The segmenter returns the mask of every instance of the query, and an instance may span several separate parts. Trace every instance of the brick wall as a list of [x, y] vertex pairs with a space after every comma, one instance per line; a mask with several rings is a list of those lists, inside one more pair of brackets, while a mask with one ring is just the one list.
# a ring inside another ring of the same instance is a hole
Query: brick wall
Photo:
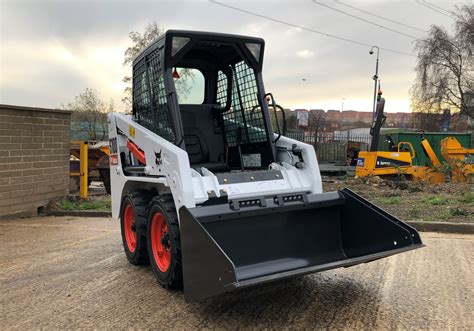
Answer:
[[71, 114], [67, 111], [6, 105], [0, 105], [0, 217], [10, 216], [14, 214], [23, 215], [34, 215], [40, 207], [46, 206], [52, 198], [60, 197], [68, 194], [69, 174], [69, 162], [70, 118]]

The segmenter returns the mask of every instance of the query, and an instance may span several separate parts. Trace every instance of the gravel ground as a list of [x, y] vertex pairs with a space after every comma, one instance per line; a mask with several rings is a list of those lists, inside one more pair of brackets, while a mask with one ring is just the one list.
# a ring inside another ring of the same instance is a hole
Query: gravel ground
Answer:
[[366, 264], [344, 269], [338, 269], [227, 294], [198, 303], [186, 304], [182, 292], [168, 292], [157, 284], [149, 267], [135, 267], [128, 263], [123, 252], [117, 220], [101, 218], [45, 217], [40, 218], [0, 221], [1, 248], [0, 253], [0, 329], [77, 328], [168, 328], [183, 329], [208, 328], [231, 329], [241, 328], [300, 329], [312, 328], [381, 329], [474, 329], [474, 236], [421, 233], [427, 247]]

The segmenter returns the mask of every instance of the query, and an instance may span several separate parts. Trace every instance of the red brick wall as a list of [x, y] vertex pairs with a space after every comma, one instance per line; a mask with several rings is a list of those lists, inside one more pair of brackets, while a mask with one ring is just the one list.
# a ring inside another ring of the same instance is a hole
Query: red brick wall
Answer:
[[69, 174], [69, 162], [70, 118], [71, 114], [67, 111], [6, 105], [0, 105], [0, 217], [13, 214], [28, 215], [35, 214], [39, 208], [47, 205], [51, 199], [68, 194]]

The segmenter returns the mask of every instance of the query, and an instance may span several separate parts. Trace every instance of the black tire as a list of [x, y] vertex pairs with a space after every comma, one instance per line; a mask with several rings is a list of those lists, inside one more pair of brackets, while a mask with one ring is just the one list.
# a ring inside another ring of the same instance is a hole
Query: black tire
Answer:
[[[147, 208], [152, 196], [150, 192], [146, 190], [137, 190], [126, 195], [122, 201], [120, 215], [122, 240], [125, 253], [129, 262], [135, 265], [145, 265], [149, 262], [146, 244], [146, 231], [147, 217], [148, 213]], [[131, 206], [134, 220], [131, 225], [127, 218], [127, 206]], [[134, 231], [135, 235], [135, 244], [131, 243]]]
[[[148, 210], [147, 243], [149, 259], [153, 272], [159, 283], [164, 287], [170, 289], [182, 289], [183, 285], [182, 267], [181, 260], [180, 233], [178, 219], [174, 202], [172, 196], [168, 194], [166, 195], [156, 196], [151, 199]], [[169, 263], [167, 269], [163, 269], [163, 263], [160, 270], [160, 262], [157, 256], [157, 246], [161, 243], [162, 250], [166, 245], [169, 256]], [[154, 217], [158, 214], [161, 214], [163, 219], [158, 222], [165, 222], [167, 227], [167, 234], [162, 237], [152, 230], [158, 228], [152, 224], [159, 221]], [[162, 244], [165, 239], [168, 244]]]

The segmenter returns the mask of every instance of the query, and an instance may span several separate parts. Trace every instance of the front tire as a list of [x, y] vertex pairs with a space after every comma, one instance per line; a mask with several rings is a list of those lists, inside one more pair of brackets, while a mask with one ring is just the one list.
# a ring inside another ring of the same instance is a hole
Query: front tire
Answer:
[[152, 198], [148, 210], [148, 238], [147, 243], [149, 259], [154, 275], [162, 286], [169, 289], [181, 289], [183, 285], [182, 276], [181, 258], [180, 237], [179, 224], [173, 199], [171, 195], [163, 195]]
[[131, 264], [138, 265], [144, 265], [149, 263], [146, 244], [146, 240], [143, 230], [147, 220], [147, 206], [151, 198], [150, 192], [143, 190], [139, 190], [127, 194], [122, 201], [120, 217], [121, 223], [121, 231], [124, 250], [128, 260]]

